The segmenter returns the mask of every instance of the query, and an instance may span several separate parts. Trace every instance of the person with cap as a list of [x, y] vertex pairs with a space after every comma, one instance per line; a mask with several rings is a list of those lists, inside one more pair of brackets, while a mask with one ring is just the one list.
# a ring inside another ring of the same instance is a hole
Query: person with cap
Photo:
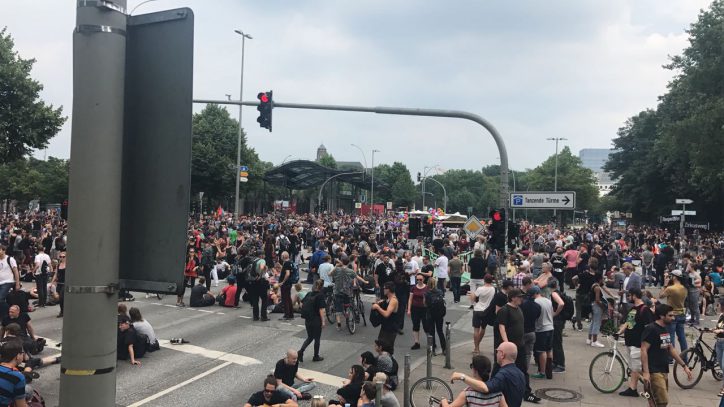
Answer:
[[218, 304], [225, 307], [235, 307], [235, 299], [237, 290], [239, 289], [236, 284], [237, 280], [235, 275], [229, 275], [226, 279], [227, 285], [221, 289], [221, 293], [218, 299]]
[[666, 288], [659, 293], [659, 298], [666, 298], [668, 304], [673, 308], [674, 320], [666, 326], [669, 333], [672, 344], [675, 344], [675, 337], [678, 337], [678, 341], [680, 346], [680, 352], [683, 353], [688, 347], [685, 334], [686, 312], [685, 307], [687, 295], [687, 289], [683, 284], [683, 273], [680, 269], [675, 269], [668, 275], [668, 281], [665, 277], [665, 284]]

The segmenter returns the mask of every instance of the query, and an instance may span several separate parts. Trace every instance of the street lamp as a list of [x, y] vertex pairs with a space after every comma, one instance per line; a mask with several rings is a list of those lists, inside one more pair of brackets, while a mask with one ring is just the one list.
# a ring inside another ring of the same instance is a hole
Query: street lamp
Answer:
[[361, 153], [363, 157], [364, 162], [363, 181], [364, 182], [366, 172], [368, 167], [367, 166], [366, 156], [362, 148], [355, 144], [349, 144], [352, 146], [358, 149]]
[[[553, 138], [548, 138], [545, 140], [554, 141], [555, 141], [555, 163], [554, 184], [554, 192], [557, 191], [557, 181], [558, 159], [558, 145], [559, 141], [563, 141], [568, 139], [567, 138], [559, 137], [551, 137]], [[557, 212], [555, 208], [554, 211], [554, 216], [556, 216]]]
[[292, 157], [291, 153], [290, 155], [287, 155], [282, 161], [280, 165], [281, 166], [290, 158]]
[[370, 192], [371, 198], [371, 202], [372, 214], [374, 217], [374, 168], [375, 170], [374, 157], [376, 152], [380, 152], [380, 150], [374, 149], [372, 151], [372, 157], [371, 164], [372, 162], [371, 175], [371, 194]]
[[[234, 169], [235, 185], [235, 201], [234, 210], [235, 222], [238, 218], [239, 214], [239, 200], [240, 178], [239, 174], [240, 168], [242, 137], [242, 106], [240, 103], [239, 108], [239, 122], [237, 142], [237, 151], [236, 168]], [[239, 100], [243, 102], [243, 85], [244, 65], [245, 43], [245, 39], [253, 39], [250, 35], [243, 32], [237, 29], [233, 31], [241, 36], [242, 38], [241, 74], [240, 72], [240, 93]]]
[[432, 167], [427, 167], [426, 165], [423, 169], [422, 180], [421, 179], [422, 201], [422, 208], [424, 211], [425, 205], [425, 181], [429, 170], [435, 169], [440, 165], [436, 164], [436, 165]]

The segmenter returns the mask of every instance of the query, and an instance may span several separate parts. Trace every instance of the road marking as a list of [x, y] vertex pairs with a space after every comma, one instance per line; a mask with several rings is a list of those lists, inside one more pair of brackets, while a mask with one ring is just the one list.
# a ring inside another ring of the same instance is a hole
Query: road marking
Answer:
[[216, 312], [217, 315], [225, 315], [225, 313], [221, 312]]
[[164, 304], [163, 304], [163, 306], [167, 307], [176, 308], [181, 308], [177, 306], [176, 305]]
[[249, 319], [253, 318], [252, 317], [241, 315], [240, 314], [239, 318]]
[[262, 364], [262, 362], [256, 359], [232, 353], [217, 351], [189, 344], [171, 344], [169, 340], [159, 340], [160, 346], [166, 348], [186, 353], [200, 355], [212, 359], [217, 359], [237, 364], [243, 366]]
[[197, 309], [196, 311], [207, 313], [214, 313], [214, 311], [206, 310]]
[[162, 391], [137, 402], [130, 405], [127, 407], [138, 407], [148, 403], [159, 398], [195, 381], [211, 374], [231, 364], [232, 362], [228, 361], [206, 371], [183, 382], [177, 384]]
[[298, 373], [304, 377], [310, 377], [314, 379], [314, 381], [320, 383], [336, 387], [340, 387], [343, 385], [342, 383], [345, 379], [341, 377], [335, 376], [320, 372], [306, 369], [302, 368], [298, 368]]

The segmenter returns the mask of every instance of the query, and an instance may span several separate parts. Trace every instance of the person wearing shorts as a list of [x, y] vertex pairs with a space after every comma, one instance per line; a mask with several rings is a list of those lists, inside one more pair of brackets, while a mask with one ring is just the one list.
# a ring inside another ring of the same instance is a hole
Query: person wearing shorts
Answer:
[[554, 328], [553, 321], [554, 313], [552, 305], [552, 301], [541, 294], [540, 286], [534, 285], [527, 292], [539, 306], [541, 310], [535, 324], [535, 336], [534, 353], [538, 355], [539, 369], [537, 374], [531, 375], [531, 378], [543, 378], [552, 379], [552, 375], [553, 365], [552, 366], [553, 354], [552, 349]]
[[668, 406], [668, 377], [669, 369], [668, 356], [672, 357], [682, 368], [690, 381], [692, 377], [692, 373], [681, 358], [672, 342], [672, 338], [667, 328], [675, 319], [673, 308], [667, 304], [660, 303], [656, 305], [655, 312], [656, 321], [647, 325], [643, 330], [641, 346], [641, 357], [643, 377], [644, 382], [650, 383], [652, 396], [657, 406]]
[[490, 275], [485, 275], [484, 280], [485, 284], [480, 286], [475, 290], [469, 292], [470, 301], [474, 303], [472, 322], [474, 330], [474, 355], [480, 353], [479, 345], [485, 333], [485, 329], [495, 316], [496, 310], [494, 300], [496, 290], [492, 283], [494, 278]]

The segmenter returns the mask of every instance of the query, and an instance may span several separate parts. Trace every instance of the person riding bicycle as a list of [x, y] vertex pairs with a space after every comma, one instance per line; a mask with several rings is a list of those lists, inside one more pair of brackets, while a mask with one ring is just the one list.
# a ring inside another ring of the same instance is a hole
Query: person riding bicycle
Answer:
[[363, 283], [367, 283], [364, 279], [357, 275], [353, 270], [348, 267], [349, 263], [349, 259], [347, 256], [343, 256], [338, 262], [338, 266], [333, 270], [329, 274], [334, 284], [334, 301], [336, 317], [337, 329], [341, 331], [341, 317], [344, 310], [344, 304], [351, 304], [351, 299], [353, 294], [352, 290], [355, 283], [358, 280]]

